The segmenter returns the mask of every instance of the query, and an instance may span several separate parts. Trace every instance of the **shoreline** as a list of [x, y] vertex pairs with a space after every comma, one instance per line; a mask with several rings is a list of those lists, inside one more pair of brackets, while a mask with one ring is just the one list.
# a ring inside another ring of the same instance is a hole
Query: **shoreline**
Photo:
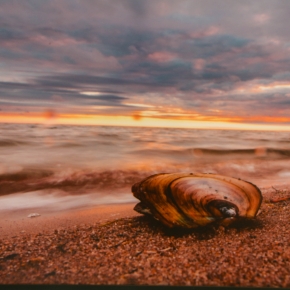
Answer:
[[[82, 207], [80, 208], [68, 209], [60, 211], [48, 211], [44, 208], [40, 211], [34, 211], [30, 209], [23, 209], [4, 212], [0, 214], [0, 222], [1, 238], [8, 238], [23, 234], [35, 234], [40, 233], [43, 231], [48, 232], [60, 228], [65, 228], [77, 225], [101, 223], [120, 218], [135, 216], [141, 215], [133, 210], [136, 202], [131, 203], [109, 204]], [[28, 215], [34, 213], [39, 213], [39, 216], [29, 218]]]
[[[78, 207], [58, 209], [54, 209], [52, 205], [38, 207], [4, 210], [0, 211], [0, 222], [1, 238], [7, 238], [25, 233], [38, 233], [44, 230], [49, 231], [63, 227], [63, 228], [83, 224], [93, 224], [100, 223], [115, 219], [138, 216], [143, 216], [132, 209], [139, 201], [137, 198], [136, 201], [132, 202], [105, 204], [96, 204], [89, 206], [87, 203]], [[260, 187], [263, 197], [263, 202], [269, 201], [272, 196], [278, 194], [278, 198], [282, 194], [288, 191], [290, 192], [290, 183], [288, 184], [284, 183], [271, 186], [265, 182], [264, 187]], [[27, 216], [34, 213], [40, 214], [38, 216], [30, 218]], [[82, 196], [78, 196], [76, 198], [78, 199]]]
[[6, 216], [6, 220], [1, 216], [0, 227], [2, 233], [0, 241], [0, 280], [2, 284], [83, 284], [106, 285], [164, 285], [274, 287], [290, 287], [290, 209], [290, 200], [272, 203], [271, 197], [280, 198], [290, 195], [290, 183], [262, 189], [264, 199], [261, 208], [261, 213], [252, 221], [235, 224], [227, 228], [216, 225], [191, 230], [175, 229], [168, 229], [153, 219], [139, 214], [133, 210], [135, 203], [101, 205], [60, 212], [51, 212], [35, 218], [27, 218], [27, 209], [14, 215]]

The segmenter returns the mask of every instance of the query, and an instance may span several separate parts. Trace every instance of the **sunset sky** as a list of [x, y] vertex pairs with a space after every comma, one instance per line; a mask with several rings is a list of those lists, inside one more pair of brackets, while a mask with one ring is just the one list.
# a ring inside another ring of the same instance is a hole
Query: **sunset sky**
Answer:
[[136, 0], [56, 0], [0, 0], [0, 122], [41, 122], [45, 120], [66, 124], [88, 124], [146, 126], [258, 129], [290, 129], [290, 31], [289, 27], [290, 1], [280, 0], [233, 1], [229, 0], [146, 0], [142, 1]]

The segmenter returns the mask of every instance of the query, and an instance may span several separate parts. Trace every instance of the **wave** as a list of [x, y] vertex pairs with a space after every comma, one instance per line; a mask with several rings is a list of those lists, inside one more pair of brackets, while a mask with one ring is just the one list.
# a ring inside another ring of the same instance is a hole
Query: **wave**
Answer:
[[13, 146], [24, 145], [28, 143], [26, 142], [17, 140], [7, 139], [0, 139], [0, 147]]
[[49, 177], [53, 175], [53, 171], [48, 170], [34, 169], [25, 169], [18, 172], [10, 173], [5, 173], [0, 175], [0, 195], [5, 195], [18, 192], [29, 191], [30, 189], [34, 190], [33, 189], [38, 187], [37, 183], [39, 183], [39, 181], [44, 180]]
[[65, 148], [78, 147], [82, 147], [83, 145], [78, 143], [72, 142], [67, 142], [65, 143], [59, 144], [56, 146], [55, 147], [61, 148]]
[[114, 138], [118, 139], [122, 137], [118, 134], [110, 133], [98, 133], [97, 135], [100, 137], [110, 138]]
[[206, 155], [229, 155], [233, 154], [238, 155], [243, 155], [248, 154], [246, 155], [264, 156], [279, 155], [285, 157], [285, 156], [289, 156], [290, 158], [290, 149], [279, 149], [263, 147], [256, 147], [258, 148], [246, 149], [238, 149], [224, 150], [204, 149], [196, 149], [199, 150]]
[[34, 169], [26, 169], [19, 172], [0, 175], [0, 196], [20, 192], [27, 192], [48, 189], [59, 189], [63, 191], [69, 192], [69, 194], [84, 194], [92, 190], [105, 190], [110, 189], [112, 190], [126, 187], [130, 187], [136, 182], [153, 173], [141, 171], [143, 172], [131, 170], [126, 171], [122, 170], [100, 171], [102, 172], [92, 171], [78, 171], [66, 174], [59, 174], [50, 170]]
[[0, 175], [0, 182], [14, 182], [32, 180], [39, 179], [48, 177], [53, 175], [55, 173], [51, 170], [39, 169], [24, 169], [22, 170], [17, 172], [9, 173], [5, 173]]
[[[151, 159], [146, 156], [134, 163], [131, 158], [132, 163], [124, 164], [123, 167], [110, 170], [98, 169], [65, 168], [55, 167], [50, 167], [49, 169], [39, 168], [25, 168], [18, 172], [0, 174], [0, 196], [16, 193], [30, 192], [50, 189], [60, 191], [69, 195], [83, 195], [87, 193], [109, 192], [109, 194], [118, 194], [123, 188], [130, 194], [130, 189], [133, 184], [153, 174], [171, 172], [197, 172], [212, 173], [236, 176], [246, 179], [255, 176], [261, 178], [267, 179], [266, 176], [273, 178], [279, 177], [288, 178], [288, 168], [290, 153], [290, 149], [267, 149], [266, 153], [261, 149], [225, 150], [203, 149], [191, 149], [184, 152], [194, 152], [197, 161], [187, 158], [181, 162], [174, 160], [173, 162], [167, 159], [163, 162], [159, 162], [158, 158]], [[248, 155], [244, 158], [243, 154], [249, 154], [256, 157], [249, 158]], [[264, 154], [269, 155], [273, 155], [275, 157], [265, 158]], [[213, 156], [221, 156], [221, 158], [216, 158]], [[270, 167], [268, 162], [272, 162]], [[229, 158], [224, 157], [228, 154]], [[204, 158], [204, 155], [209, 157]]]
[[185, 156], [192, 155], [196, 157], [204, 156], [203, 157], [209, 156], [210, 157], [214, 156], [218, 157], [219, 156], [234, 155], [238, 155], [243, 156], [247, 155], [255, 157], [267, 156], [271, 156], [275, 155], [276, 157], [280, 156], [281, 157], [290, 156], [290, 149], [279, 149], [263, 147], [256, 147], [258, 148], [240, 149], [222, 149], [200, 148], [189, 148], [180, 150], [164, 149], [150, 149], [136, 150], [131, 153], [146, 155], [159, 155], [171, 157], [176, 156]]
[[290, 158], [290, 149], [270, 149], [272, 148], [268, 149], [268, 150], [270, 153], [274, 153], [284, 156], [289, 156]]

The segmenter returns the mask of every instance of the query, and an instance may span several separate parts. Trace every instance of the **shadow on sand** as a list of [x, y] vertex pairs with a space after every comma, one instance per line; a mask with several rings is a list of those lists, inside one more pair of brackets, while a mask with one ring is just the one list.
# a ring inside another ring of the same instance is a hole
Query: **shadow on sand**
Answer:
[[141, 216], [132, 218], [141, 224], [145, 228], [149, 229], [156, 233], [160, 233], [166, 236], [182, 237], [190, 235], [194, 235], [197, 240], [209, 240], [220, 234], [222, 232], [225, 234], [232, 234], [233, 230], [237, 233], [254, 229], [263, 228], [263, 223], [261, 220], [253, 219], [241, 219], [226, 227], [221, 226], [217, 223], [215, 223], [202, 227], [195, 228], [191, 229], [181, 228], [169, 228], [165, 226], [161, 223], [150, 216]]

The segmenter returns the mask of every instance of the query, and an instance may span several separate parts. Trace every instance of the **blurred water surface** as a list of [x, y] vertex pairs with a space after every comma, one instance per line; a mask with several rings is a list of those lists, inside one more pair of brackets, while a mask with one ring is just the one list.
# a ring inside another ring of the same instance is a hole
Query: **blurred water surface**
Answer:
[[58, 203], [58, 207], [75, 206], [88, 203], [93, 204], [118, 203], [136, 200], [131, 196], [131, 185], [149, 175], [164, 172], [199, 172], [223, 174], [244, 179], [256, 183], [259, 187], [286, 182], [290, 179], [290, 132], [218, 130], [157, 128], [90, 126], [77, 126], [61, 125], [51, 126], [24, 124], [0, 124], [0, 209], [44, 206], [50, 204]]

